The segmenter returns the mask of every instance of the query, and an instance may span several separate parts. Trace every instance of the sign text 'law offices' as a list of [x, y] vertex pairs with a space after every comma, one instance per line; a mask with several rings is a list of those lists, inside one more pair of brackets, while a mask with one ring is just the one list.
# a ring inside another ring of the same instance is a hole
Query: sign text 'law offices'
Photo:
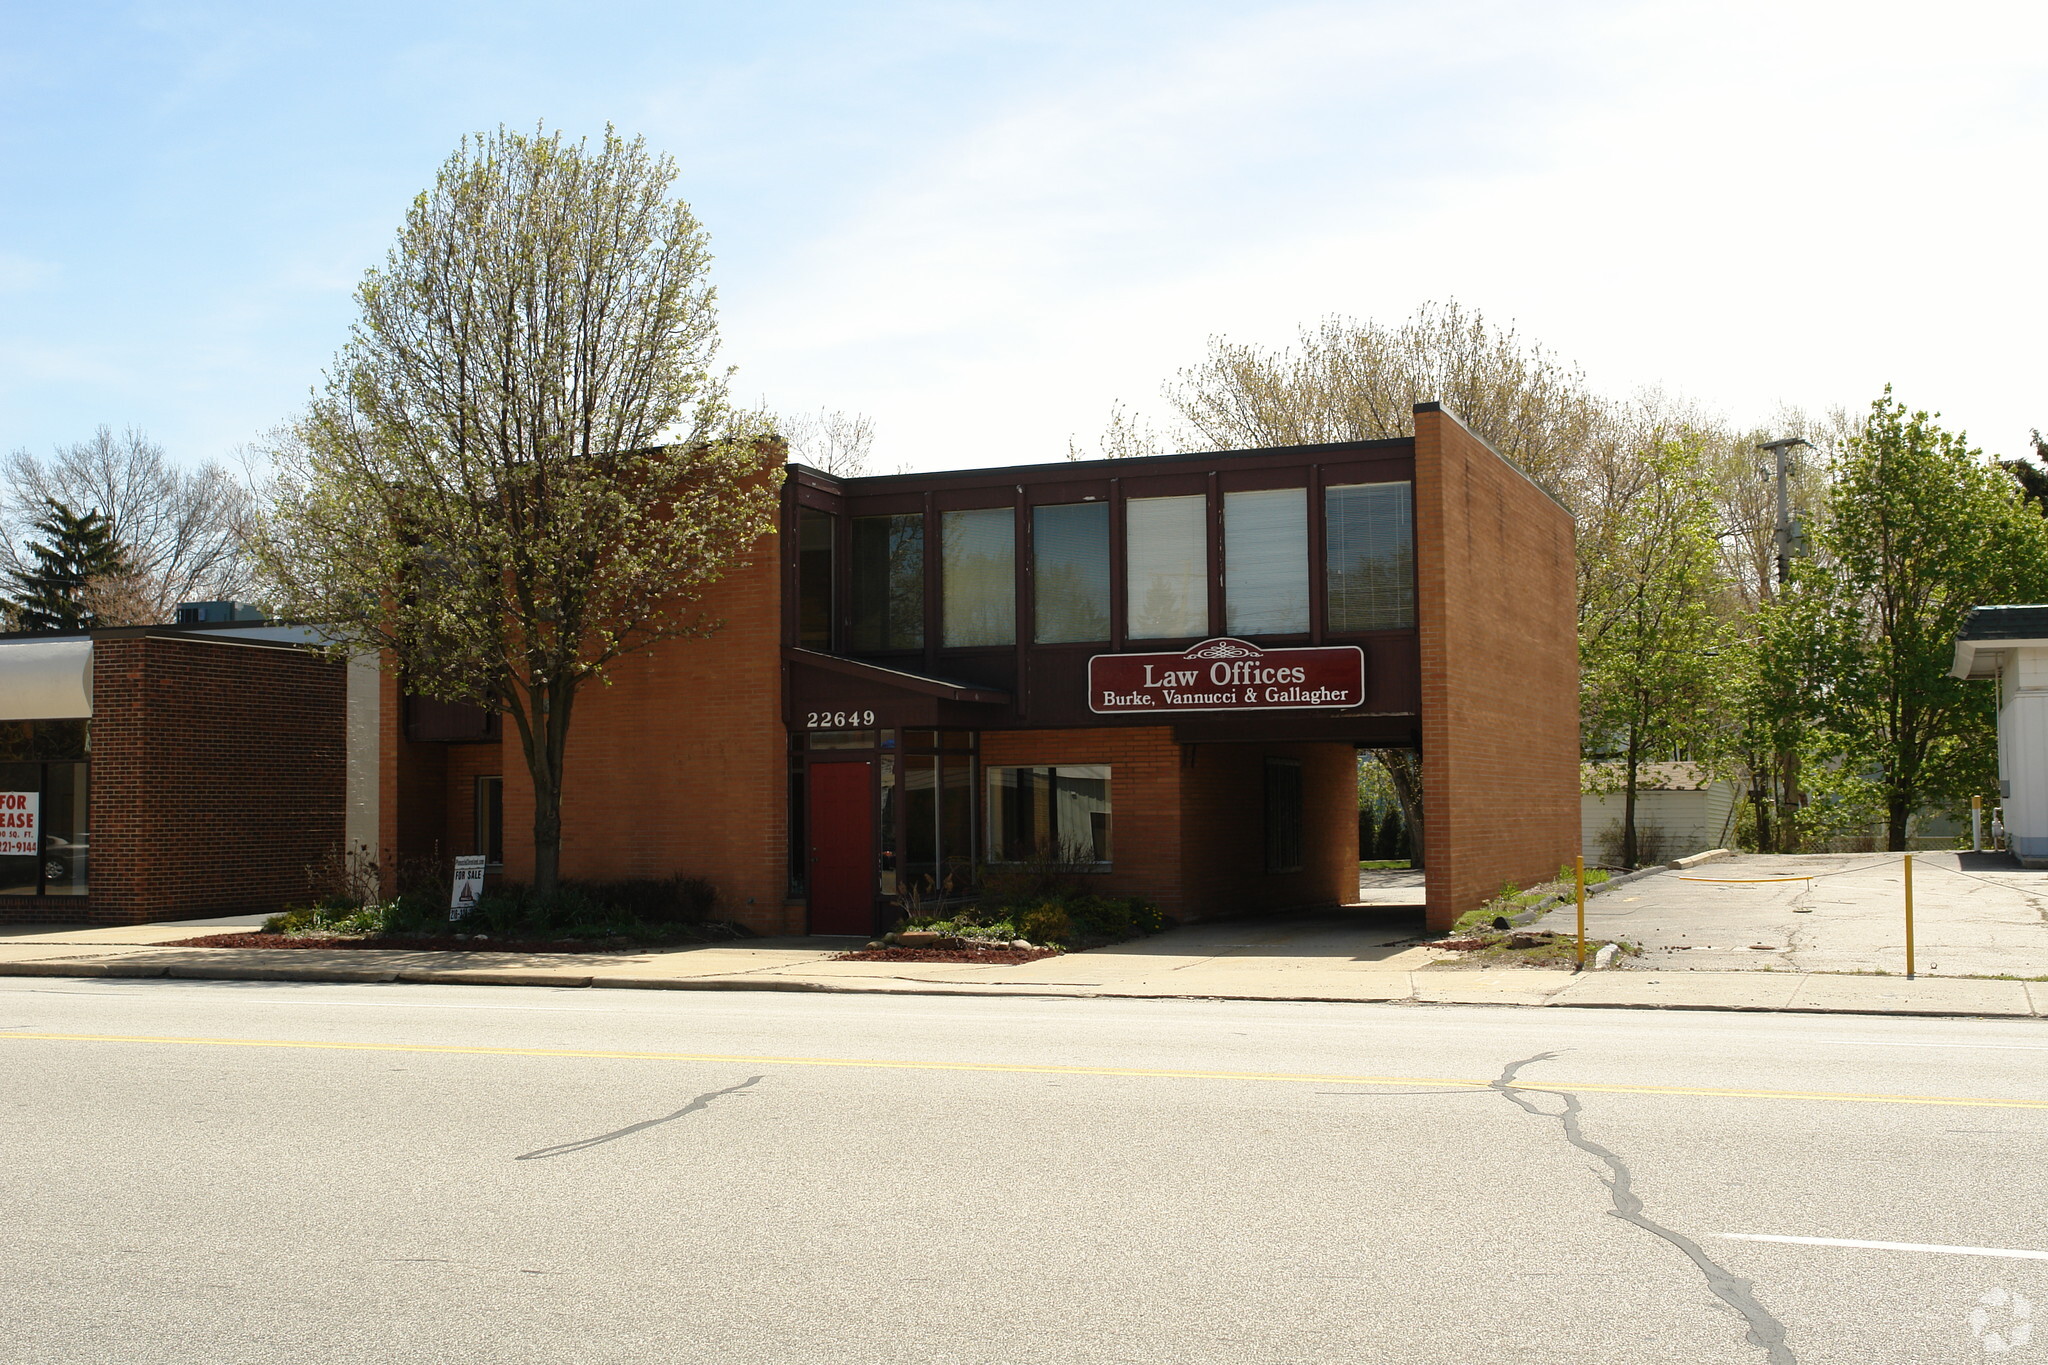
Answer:
[[1189, 712], [1294, 709], [1352, 709], [1365, 703], [1363, 651], [1355, 645], [1265, 649], [1235, 638], [1209, 639], [1180, 653], [1099, 654], [1088, 661], [1089, 709], [1098, 714], [1168, 714]]

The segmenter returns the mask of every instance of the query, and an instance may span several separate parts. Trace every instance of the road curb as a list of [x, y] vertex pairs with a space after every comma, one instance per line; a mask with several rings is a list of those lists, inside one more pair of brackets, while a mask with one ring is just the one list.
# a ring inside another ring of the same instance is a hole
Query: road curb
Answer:
[[1033, 999], [1199, 1000], [1226, 1003], [1296, 1003], [1625, 1010], [1690, 1011], [1937, 1018], [2025, 1019], [2043, 1015], [1971, 1008], [1766, 1005], [1688, 1001], [1582, 1001], [1569, 999], [1569, 988], [1538, 1002], [1424, 999], [1414, 994], [1370, 998], [1324, 994], [1274, 995], [1157, 992], [1114, 988], [1034, 988], [1025, 983], [923, 983], [897, 980], [883, 987], [859, 981], [836, 982], [764, 978], [648, 978], [566, 974], [543, 971], [452, 969], [447, 971], [333, 967], [308, 969], [271, 966], [65, 962], [41, 960], [0, 964], [0, 976], [95, 979], [108, 978], [296, 982], [311, 984], [432, 984], [569, 989], [790, 992], [859, 995], [932, 996]]

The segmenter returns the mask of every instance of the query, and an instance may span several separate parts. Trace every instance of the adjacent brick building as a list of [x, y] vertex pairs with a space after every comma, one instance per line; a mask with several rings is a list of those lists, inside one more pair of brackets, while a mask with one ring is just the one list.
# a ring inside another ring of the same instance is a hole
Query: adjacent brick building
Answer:
[[308, 871], [341, 852], [348, 832], [348, 669], [282, 639], [249, 638], [250, 633], [166, 628], [101, 631], [88, 636], [0, 641], [0, 790], [35, 808], [33, 847], [0, 851], [0, 922], [123, 923], [271, 911], [308, 895]]
[[[1360, 747], [1419, 747], [1424, 757], [1429, 921], [1441, 927], [1500, 888], [1551, 877], [1578, 845], [1578, 753], [1572, 523], [1564, 509], [1435, 404], [1418, 407], [1414, 439], [850, 479], [789, 466], [780, 527], [704, 604], [722, 630], [632, 655], [579, 697], [566, 766], [562, 866], [565, 877], [703, 876], [718, 886], [726, 913], [763, 933], [872, 932], [911, 899], [944, 895], [979, 875], [1057, 863], [1113, 894], [1144, 894], [1181, 919], [1350, 901], [1356, 888], [1355, 756]], [[382, 695], [379, 845], [388, 860], [489, 852], [505, 878], [530, 876], [532, 796], [516, 740], [476, 713], [403, 698], [389, 679]], [[1124, 677], [1199, 676], [1202, 687], [1131, 695], [1090, 679], [1103, 658]], [[1340, 688], [1283, 685], [1290, 666], [1354, 680]], [[1283, 686], [1215, 684], [1264, 672]], [[1144, 675], [1140, 660], [1172, 657], [1177, 667]]]

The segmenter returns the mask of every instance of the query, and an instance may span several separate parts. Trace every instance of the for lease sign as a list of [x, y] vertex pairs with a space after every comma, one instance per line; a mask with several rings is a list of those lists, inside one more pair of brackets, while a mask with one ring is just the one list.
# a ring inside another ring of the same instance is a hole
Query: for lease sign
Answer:
[[38, 826], [39, 796], [38, 792], [0, 792], [0, 856], [32, 856], [39, 852]]
[[1242, 640], [1219, 637], [1178, 653], [1096, 655], [1089, 662], [1090, 709], [1098, 714], [1171, 713], [1289, 709], [1348, 709], [1365, 703], [1363, 652], [1356, 645], [1265, 649]]

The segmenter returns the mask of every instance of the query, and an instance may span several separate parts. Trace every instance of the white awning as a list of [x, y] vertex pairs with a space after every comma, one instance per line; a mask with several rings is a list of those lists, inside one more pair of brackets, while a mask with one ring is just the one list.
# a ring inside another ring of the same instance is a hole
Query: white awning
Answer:
[[0, 720], [89, 718], [92, 714], [91, 697], [92, 640], [74, 638], [44, 641], [23, 641], [0, 643]]

